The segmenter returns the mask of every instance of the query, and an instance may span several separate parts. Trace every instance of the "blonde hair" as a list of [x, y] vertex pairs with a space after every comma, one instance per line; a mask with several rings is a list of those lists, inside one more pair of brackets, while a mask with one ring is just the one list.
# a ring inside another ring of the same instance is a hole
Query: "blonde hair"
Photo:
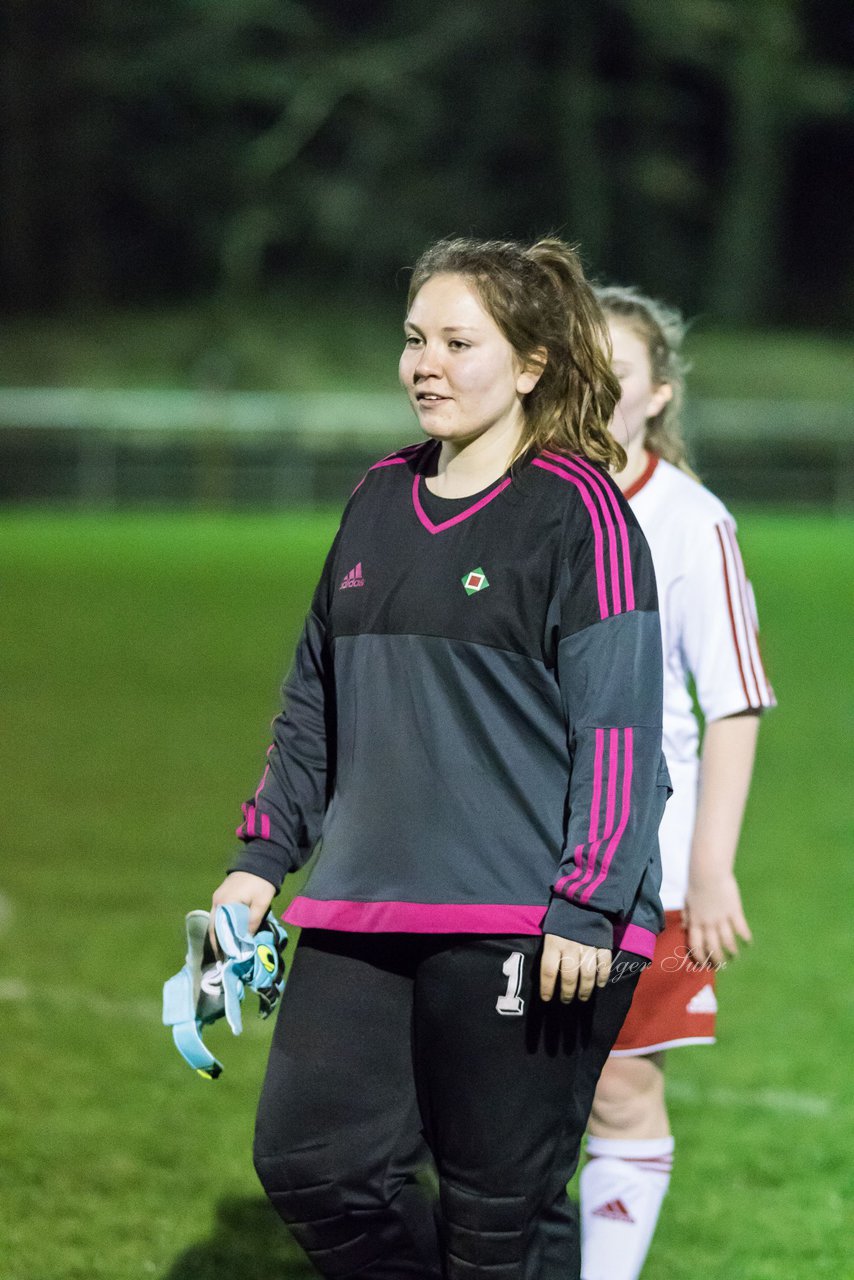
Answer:
[[652, 382], [656, 385], [669, 384], [673, 395], [654, 418], [647, 420], [644, 445], [653, 453], [671, 463], [693, 478], [697, 478], [689, 463], [681, 418], [688, 364], [681, 351], [686, 325], [679, 310], [647, 296], [631, 286], [596, 287], [595, 293], [606, 316], [625, 323], [645, 344], [649, 359]]
[[526, 424], [516, 457], [529, 450], [580, 454], [617, 472], [626, 465], [626, 453], [607, 428], [620, 397], [620, 386], [610, 367], [610, 342], [605, 318], [574, 248], [559, 239], [549, 237], [528, 246], [512, 241], [480, 241], [466, 238], [444, 239], [424, 251], [413, 269], [407, 301], [409, 307], [421, 287], [435, 274], [455, 274], [469, 282], [525, 367], [543, 367], [536, 386], [521, 399]]

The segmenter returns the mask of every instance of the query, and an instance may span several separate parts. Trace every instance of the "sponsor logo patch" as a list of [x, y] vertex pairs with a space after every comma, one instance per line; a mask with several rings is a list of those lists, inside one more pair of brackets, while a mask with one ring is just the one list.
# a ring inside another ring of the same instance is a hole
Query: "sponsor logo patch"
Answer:
[[469, 596], [484, 590], [489, 587], [489, 583], [485, 573], [481, 566], [463, 575], [461, 582], [466, 592]]

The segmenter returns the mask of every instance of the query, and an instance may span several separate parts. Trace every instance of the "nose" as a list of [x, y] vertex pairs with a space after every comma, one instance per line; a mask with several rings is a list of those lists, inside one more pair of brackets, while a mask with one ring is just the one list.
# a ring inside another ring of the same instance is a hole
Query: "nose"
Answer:
[[419, 381], [434, 376], [440, 376], [441, 368], [437, 356], [435, 347], [430, 342], [425, 342], [418, 352], [418, 357], [413, 369], [413, 381]]

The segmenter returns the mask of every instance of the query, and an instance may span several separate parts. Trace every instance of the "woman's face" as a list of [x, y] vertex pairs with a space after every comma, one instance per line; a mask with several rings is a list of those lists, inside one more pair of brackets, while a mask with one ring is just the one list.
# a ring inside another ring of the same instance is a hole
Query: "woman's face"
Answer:
[[521, 428], [524, 420], [521, 399], [536, 384], [538, 373], [523, 370], [511, 344], [485, 309], [475, 289], [461, 276], [445, 273], [430, 277], [416, 294], [405, 321], [405, 346], [399, 364], [400, 380], [409, 397], [423, 430], [431, 437], [461, 446], [495, 428]]
[[612, 346], [612, 369], [620, 384], [622, 393], [611, 423], [611, 433], [625, 449], [640, 437], [642, 443], [648, 420], [655, 417], [672, 397], [672, 389], [668, 383], [654, 384], [647, 344], [626, 322], [614, 317], [607, 317]]

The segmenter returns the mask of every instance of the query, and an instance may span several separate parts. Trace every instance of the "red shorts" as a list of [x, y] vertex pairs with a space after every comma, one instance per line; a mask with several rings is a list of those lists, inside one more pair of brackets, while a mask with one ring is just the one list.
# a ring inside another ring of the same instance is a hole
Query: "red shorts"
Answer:
[[657, 940], [654, 960], [642, 973], [628, 1014], [612, 1051], [614, 1056], [636, 1056], [685, 1044], [714, 1044], [717, 1005], [715, 994], [715, 970], [695, 964], [689, 953], [687, 931], [682, 924], [682, 912], [677, 910], [667, 912], [664, 930]]

